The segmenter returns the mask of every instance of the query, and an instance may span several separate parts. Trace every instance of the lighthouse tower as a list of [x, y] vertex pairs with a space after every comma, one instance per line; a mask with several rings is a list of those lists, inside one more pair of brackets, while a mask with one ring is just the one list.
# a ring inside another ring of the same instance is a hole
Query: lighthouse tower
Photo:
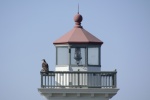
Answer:
[[41, 88], [38, 88], [39, 93], [48, 99], [46, 100], [108, 100], [114, 96], [117, 92], [119, 90], [117, 87], [117, 80], [116, 76], [117, 72], [116, 70], [112, 71], [101, 71], [101, 46], [103, 43], [102, 41], [84, 29], [81, 25], [83, 18], [79, 13], [77, 13], [74, 18], [75, 25], [73, 29], [52, 43], [55, 45], [56, 49], [56, 62], [55, 71], [44, 72], [40, 72], [41, 74]]

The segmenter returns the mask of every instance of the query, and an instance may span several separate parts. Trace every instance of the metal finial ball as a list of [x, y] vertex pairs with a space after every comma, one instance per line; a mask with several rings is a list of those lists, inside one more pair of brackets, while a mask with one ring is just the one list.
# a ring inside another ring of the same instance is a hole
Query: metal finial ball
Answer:
[[80, 23], [81, 23], [81, 22], [83, 19], [82, 15], [78, 14], [76, 14], [74, 18], [74, 21]]

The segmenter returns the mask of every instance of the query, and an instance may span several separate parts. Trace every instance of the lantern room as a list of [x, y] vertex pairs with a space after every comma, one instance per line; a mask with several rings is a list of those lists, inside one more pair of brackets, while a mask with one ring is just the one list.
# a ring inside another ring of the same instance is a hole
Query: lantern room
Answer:
[[103, 43], [103, 42], [84, 29], [81, 25], [81, 23], [83, 19], [83, 18], [79, 13], [75, 15], [74, 19], [75, 25], [73, 29], [55, 41], [54, 42], [53, 44], [56, 46], [56, 65], [55, 70], [58, 71], [100, 71], [101, 65], [101, 46]]

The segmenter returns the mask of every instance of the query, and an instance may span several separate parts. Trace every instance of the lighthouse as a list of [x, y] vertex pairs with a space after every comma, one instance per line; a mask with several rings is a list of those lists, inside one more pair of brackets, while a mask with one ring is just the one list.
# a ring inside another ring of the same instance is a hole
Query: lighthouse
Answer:
[[118, 90], [117, 85], [117, 72], [116, 70], [112, 71], [101, 71], [101, 47], [103, 43], [102, 41], [83, 28], [81, 24], [83, 18], [81, 14], [77, 13], [74, 17], [74, 20], [75, 24], [72, 30], [62, 36], [58, 39], [53, 42], [54, 45], [56, 49], [56, 62], [55, 71], [44, 72], [40, 72], [41, 76], [41, 86], [38, 90], [42, 96], [46, 97], [47, 100], [108, 100], [117, 94]]

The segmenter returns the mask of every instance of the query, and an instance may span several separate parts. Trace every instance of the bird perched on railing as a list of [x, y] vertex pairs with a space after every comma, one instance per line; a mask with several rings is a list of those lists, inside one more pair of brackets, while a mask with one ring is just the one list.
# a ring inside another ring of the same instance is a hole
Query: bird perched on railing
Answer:
[[49, 71], [49, 67], [48, 64], [45, 59], [42, 59], [43, 63], [42, 64], [42, 68], [41, 72], [48, 72]]

